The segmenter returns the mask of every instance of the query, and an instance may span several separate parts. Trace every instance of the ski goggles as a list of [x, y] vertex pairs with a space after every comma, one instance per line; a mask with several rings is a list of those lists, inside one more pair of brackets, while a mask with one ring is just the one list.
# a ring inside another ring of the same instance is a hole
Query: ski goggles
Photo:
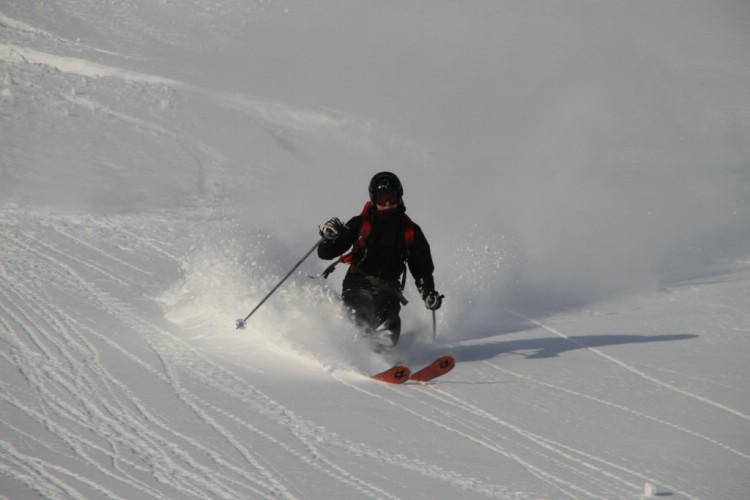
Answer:
[[375, 201], [377, 205], [385, 206], [387, 202], [392, 205], [397, 205], [399, 201], [399, 195], [397, 191], [380, 191], [375, 194]]

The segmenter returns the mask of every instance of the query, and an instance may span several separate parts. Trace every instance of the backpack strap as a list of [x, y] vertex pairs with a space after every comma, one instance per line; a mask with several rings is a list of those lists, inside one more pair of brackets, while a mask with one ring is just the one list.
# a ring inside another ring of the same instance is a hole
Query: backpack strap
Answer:
[[413, 222], [411, 220], [406, 214], [403, 214], [405, 228], [404, 233], [404, 238], [407, 257], [413, 245], [415, 238], [415, 234]]
[[357, 239], [353, 245], [351, 251], [340, 258], [338, 262], [347, 263], [352, 263], [354, 260], [363, 250], [366, 251], [366, 241], [370, 236], [372, 229], [372, 223], [374, 206], [373, 203], [368, 201], [364, 207], [361, 214], [362, 220], [362, 224], [359, 231]]

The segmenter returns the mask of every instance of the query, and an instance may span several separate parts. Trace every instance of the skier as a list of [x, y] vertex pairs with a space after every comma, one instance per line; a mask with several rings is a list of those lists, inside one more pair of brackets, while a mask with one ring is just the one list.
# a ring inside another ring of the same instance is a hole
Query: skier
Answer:
[[[441, 307], [442, 297], [435, 289], [433, 275], [434, 268], [429, 245], [421, 229], [405, 213], [406, 209], [403, 202], [403, 188], [397, 176], [390, 172], [381, 172], [374, 176], [369, 185], [370, 202], [366, 203], [361, 215], [353, 217], [345, 224], [335, 217], [326, 222], [320, 230], [322, 241], [318, 248], [318, 257], [328, 260], [339, 257], [323, 274], [327, 278], [338, 262], [350, 263], [350, 266], [344, 279], [342, 296], [344, 303], [352, 312], [355, 323], [368, 335], [372, 336], [375, 350], [386, 351], [394, 348], [400, 336], [401, 322], [399, 314], [401, 305], [407, 303], [402, 293], [406, 278], [406, 263], [414, 279], [419, 292], [427, 308], [434, 311]], [[351, 253], [342, 256], [350, 247]]]

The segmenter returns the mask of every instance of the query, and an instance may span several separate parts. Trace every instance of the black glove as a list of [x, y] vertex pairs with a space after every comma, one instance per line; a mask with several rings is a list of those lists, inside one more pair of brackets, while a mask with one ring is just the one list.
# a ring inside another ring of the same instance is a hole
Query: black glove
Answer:
[[440, 308], [442, 304], [442, 300], [444, 296], [433, 290], [434, 291], [427, 292], [422, 295], [426, 308], [434, 311]]
[[434, 311], [441, 307], [444, 296], [439, 294], [434, 288], [434, 281], [431, 275], [417, 279], [417, 284], [418, 290], [427, 308]]
[[325, 223], [320, 230], [320, 235], [324, 240], [329, 241], [335, 241], [340, 235], [344, 231], [348, 229], [346, 225], [341, 222], [338, 218], [334, 217]]

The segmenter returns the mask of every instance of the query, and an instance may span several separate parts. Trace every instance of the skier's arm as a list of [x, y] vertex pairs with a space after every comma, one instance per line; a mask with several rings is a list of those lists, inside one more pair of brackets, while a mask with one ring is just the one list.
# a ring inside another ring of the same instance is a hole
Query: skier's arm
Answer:
[[440, 308], [443, 296], [436, 291], [433, 276], [434, 266], [429, 245], [420, 228], [415, 225], [415, 238], [411, 253], [408, 260], [410, 271], [415, 280], [418, 290], [428, 309], [435, 310]]
[[417, 284], [424, 283], [434, 290], [434, 281], [432, 276], [434, 271], [434, 266], [429, 245], [420, 227], [414, 224], [414, 241], [408, 259], [408, 263], [409, 269]]

